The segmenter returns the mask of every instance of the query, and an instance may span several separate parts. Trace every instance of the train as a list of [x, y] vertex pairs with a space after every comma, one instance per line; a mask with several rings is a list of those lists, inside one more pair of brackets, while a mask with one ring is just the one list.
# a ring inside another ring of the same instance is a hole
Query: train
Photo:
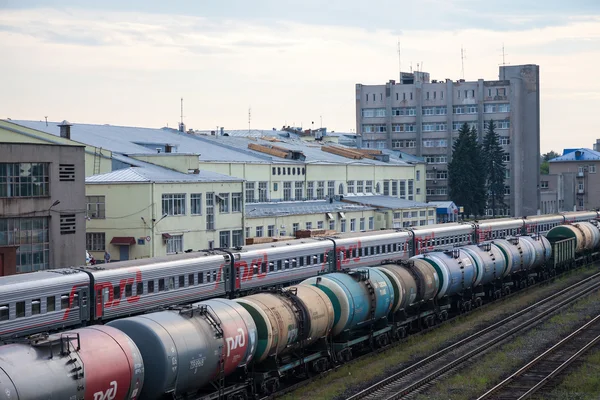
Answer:
[[73, 268], [64, 268], [0, 277], [0, 342], [29, 335], [97, 324], [178, 304], [188, 304], [215, 297], [234, 298], [265, 287], [278, 287], [291, 285], [316, 275], [334, 264], [337, 269], [355, 269], [387, 261], [405, 260], [428, 251], [449, 249], [459, 245], [476, 244], [510, 235], [545, 234], [556, 226], [597, 219], [600, 215], [597, 211], [581, 211], [561, 214], [487, 220], [469, 223], [454, 223], [414, 227], [406, 229], [347, 233], [328, 238], [312, 238], [246, 246], [234, 249], [189, 250], [183, 254]]
[[338, 269], [334, 263], [329, 270], [285, 288], [270, 288], [235, 299], [215, 298], [188, 305], [173, 306], [165, 310], [112, 320], [103, 325], [95, 325], [0, 346], [0, 400], [42, 400], [52, 393], [53, 398], [106, 400], [217, 399], [240, 400], [273, 393], [287, 377], [297, 379], [350, 360], [357, 354], [385, 346], [413, 331], [435, 324], [507, 293], [507, 288], [522, 288], [572, 266], [598, 258], [600, 245], [600, 229], [595, 221], [583, 221], [551, 228], [546, 236], [537, 234], [498, 239], [441, 250], [426, 251], [403, 260], [390, 260], [368, 267]]

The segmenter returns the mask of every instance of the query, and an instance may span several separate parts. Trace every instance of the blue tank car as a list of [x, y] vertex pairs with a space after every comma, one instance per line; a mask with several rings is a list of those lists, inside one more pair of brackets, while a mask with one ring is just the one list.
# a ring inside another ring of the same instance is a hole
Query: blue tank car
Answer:
[[[334, 337], [345, 331], [358, 329], [361, 325], [374, 320], [378, 320], [388, 315], [394, 303], [394, 291], [390, 280], [384, 273], [374, 268], [367, 268], [349, 273], [334, 273], [307, 279], [302, 284], [314, 285], [326, 293], [334, 306], [334, 324], [332, 330]], [[373, 304], [369, 286], [373, 288], [374, 302]]]
[[439, 289], [437, 297], [440, 298], [454, 295], [472, 287], [476, 277], [476, 269], [474, 261], [469, 254], [458, 249], [450, 251], [427, 253], [412, 257], [411, 260], [418, 262], [417, 260], [424, 261], [430, 264], [437, 272], [439, 279]]

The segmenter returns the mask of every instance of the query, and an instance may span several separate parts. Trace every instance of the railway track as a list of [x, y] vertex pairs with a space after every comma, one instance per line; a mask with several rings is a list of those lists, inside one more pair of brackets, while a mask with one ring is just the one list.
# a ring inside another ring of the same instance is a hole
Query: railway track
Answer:
[[526, 399], [535, 393], [591, 348], [600, 342], [600, 315], [598, 315], [565, 338], [537, 357], [481, 396], [476, 400], [493, 399]]
[[557, 311], [573, 303], [600, 288], [600, 272], [568, 287], [516, 313], [473, 334], [394, 374], [367, 388], [347, 398], [347, 400], [372, 399], [381, 400], [391, 400], [411, 397], [430, 385], [437, 378], [457, 368], [467, 361], [488, 351], [516, 333], [527, 330], [534, 326]]

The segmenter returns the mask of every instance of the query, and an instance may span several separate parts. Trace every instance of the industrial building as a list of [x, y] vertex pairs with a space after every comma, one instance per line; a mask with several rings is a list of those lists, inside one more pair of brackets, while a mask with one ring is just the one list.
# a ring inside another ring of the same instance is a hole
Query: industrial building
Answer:
[[79, 266], [85, 264], [85, 213], [84, 146], [75, 144], [41, 143], [36, 144], [19, 142], [20, 138], [12, 132], [4, 130], [0, 125], [0, 276], [59, 267]]
[[[325, 203], [330, 207], [336, 199], [345, 198], [343, 208], [369, 213], [345, 219], [336, 214], [335, 230], [371, 230], [379, 227], [410, 226], [430, 223], [427, 217], [436, 209], [425, 203], [424, 184], [425, 164], [421, 159], [395, 151], [350, 148], [335, 142], [298, 139], [284, 132], [275, 136], [230, 136], [225, 132], [204, 135], [167, 128], [157, 129], [116, 126], [27, 121], [0, 121], [0, 125], [32, 142], [58, 141], [85, 144], [86, 200], [84, 216], [87, 220], [86, 247], [98, 261], [102, 261], [105, 250], [109, 253], [112, 261], [157, 256], [214, 247], [235, 247], [243, 244], [246, 238], [270, 234], [269, 226], [275, 226], [272, 235], [293, 234], [294, 226], [311, 229], [321, 225], [330, 226], [332, 220], [319, 219], [328, 214], [314, 208], [314, 204]], [[397, 202], [390, 208], [386, 205], [361, 206], [350, 204], [352, 198], [364, 200], [370, 197], [389, 198]], [[261, 208], [283, 210], [270, 215], [257, 215], [255, 210]], [[281, 214], [296, 215], [292, 220], [280, 222]], [[306, 207], [307, 212], [302, 215], [291, 211], [298, 207]], [[405, 219], [401, 207], [411, 208]], [[412, 210], [416, 204], [425, 212]]]
[[470, 81], [445, 79], [441, 80], [431, 80], [427, 72], [401, 73], [400, 81], [390, 80], [387, 84], [371, 85], [357, 84], [355, 93], [356, 109], [356, 132], [362, 136], [362, 147], [377, 149], [398, 149], [424, 158], [427, 163], [426, 180], [426, 199], [433, 201], [448, 201], [448, 178], [447, 165], [451, 161], [453, 140], [457, 137], [459, 128], [465, 123], [472, 127], [476, 127], [481, 140], [490, 119], [495, 121], [501, 144], [507, 153], [505, 159], [507, 170], [505, 191], [507, 208], [497, 210], [496, 215], [520, 216], [537, 214], [540, 202], [539, 182], [540, 116], [539, 66], [535, 65], [500, 66], [498, 79]]

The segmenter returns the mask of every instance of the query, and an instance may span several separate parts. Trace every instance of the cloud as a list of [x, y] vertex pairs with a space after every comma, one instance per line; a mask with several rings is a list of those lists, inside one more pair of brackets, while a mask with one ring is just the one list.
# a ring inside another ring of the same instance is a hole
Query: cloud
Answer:
[[[162, 126], [178, 117], [178, 99], [185, 96], [188, 126], [197, 128], [219, 126], [242, 129], [248, 125], [248, 107], [252, 106], [252, 126], [264, 127], [312, 121], [323, 115], [324, 124], [337, 131], [348, 131], [355, 128], [354, 84], [381, 84], [398, 76], [397, 39], [401, 41], [403, 70], [419, 68], [430, 73], [433, 79], [459, 78], [461, 73], [461, 47], [466, 48], [465, 79], [496, 79], [504, 43], [507, 64], [541, 64], [542, 123], [543, 143], [559, 143], [565, 124], [561, 119], [569, 118], [573, 130], [582, 131], [592, 126], [600, 85], [595, 69], [600, 61], [600, 20], [598, 15], [564, 14], [557, 18], [557, 13], [535, 15], [533, 6], [520, 17], [517, 12], [500, 14], [490, 7], [474, 10], [472, 0], [456, 1], [429, 0], [419, 3], [379, 2], [372, 5], [373, 11], [342, 10], [344, 2], [335, 0], [326, 11], [314, 0], [301, 3], [295, 2], [276, 20], [267, 0], [257, 3], [268, 23], [257, 22], [259, 11], [252, 11], [251, 18], [214, 18], [221, 10], [209, 10], [201, 17], [196, 10], [181, 16], [181, 10], [162, 14], [77, 8], [49, 9], [5, 9], [0, 14], [0, 41], [7, 62], [0, 64], [0, 74], [12, 77], [0, 94], [0, 109], [14, 117], [38, 119], [53, 114], [59, 119], [147, 126]], [[577, 118], [558, 112], [560, 101], [576, 103]], [[231, 14], [236, 16], [249, 7], [240, 1]], [[531, 18], [547, 18], [545, 23], [529, 25]], [[355, 25], [343, 19], [351, 13]], [[315, 19], [305, 23], [308, 14], [314, 14]], [[509, 29], [496, 29], [496, 25], [513, 26]], [[412, 16], [424, 14], [427, 18], [417, 19]], [[371, 17], [378, 13], [383, 19]]]

